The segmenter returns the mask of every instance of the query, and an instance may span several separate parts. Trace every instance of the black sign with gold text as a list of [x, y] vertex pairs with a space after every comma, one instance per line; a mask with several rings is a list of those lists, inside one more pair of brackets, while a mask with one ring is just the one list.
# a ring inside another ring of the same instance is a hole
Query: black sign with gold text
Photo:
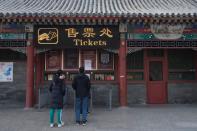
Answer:
[[76, 25], [70, 26], [36, 26], [35, 29], [34, 38], [34, 42], [36, 47], [42, 47], [46, 48], [50, 47], [63, 48], [109, 48], [119, 48], [120, 39], [120, 35], [118, 30], [118, 26], [97, 26], [89, 25], [91, 26], [85, 25], [86, 26], [80, 25]]

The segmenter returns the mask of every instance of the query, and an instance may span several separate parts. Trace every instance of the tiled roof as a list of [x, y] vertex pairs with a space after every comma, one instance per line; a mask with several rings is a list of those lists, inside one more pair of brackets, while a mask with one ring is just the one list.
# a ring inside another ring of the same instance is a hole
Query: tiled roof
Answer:
[[126, 17], [139, 16], [137, 15], [144, 16], [156, 16], [160, 15], [165, 16], [185, 16], [189, 15], [192, 16], [197, 14], [197, 0], [0, 0], [0, 16], [40, 16], [44, 17], [53, 16], [58, 16], [62, 17], [67, 16], [77, 16], [81, 17], [85, 16], [96, 16], [101, 17], [99, 16], [109, 17], [107, 16], [114, 17], [122, 17], [120, 16]]

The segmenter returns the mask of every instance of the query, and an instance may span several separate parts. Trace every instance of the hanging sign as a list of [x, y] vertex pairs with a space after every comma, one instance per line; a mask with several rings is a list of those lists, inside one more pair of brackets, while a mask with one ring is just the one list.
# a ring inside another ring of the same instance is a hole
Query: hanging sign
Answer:
[[119, 48], [119, 36], [118, 26], [97, 26], [89, 25], [91, 26], [85, 25], [86, 26], [78, 25], [75, 25], [71, 26], [36, 26], [35, 29], [35, 46], [39, 47], [43, 47], [47, 48], [48, 47], [67, 48], [74, 48], [72, 47], [81, 48], [109, 48], [107, 47], [114, 48]]

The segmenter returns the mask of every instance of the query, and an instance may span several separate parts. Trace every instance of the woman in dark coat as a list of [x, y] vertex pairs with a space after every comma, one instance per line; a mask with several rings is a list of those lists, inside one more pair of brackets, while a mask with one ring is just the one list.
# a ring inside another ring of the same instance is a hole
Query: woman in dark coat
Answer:
[[63, 98], [65, 94], [65, 85], [64, 80], [65, 76], [63, 75], [63, 71], [61, 70], [59, 70], [54, 74], [53, 79], [53, 80], [50, 86], [49, 90], [51, 94], [50, 103], [50, 127], [54, 127], [54, 116], [56, 109], [57, 111], [57, 115], [58, 127], [62, 127], [64, 123], [63, 123], [61, 119], [63, 106]]

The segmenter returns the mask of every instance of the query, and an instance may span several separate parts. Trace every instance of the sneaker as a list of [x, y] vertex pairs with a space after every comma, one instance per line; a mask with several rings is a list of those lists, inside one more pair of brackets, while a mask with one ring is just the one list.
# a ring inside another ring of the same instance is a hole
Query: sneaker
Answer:
[[83, 121], [82, 124], [84, 127], [86, 125], [87, 121]]
[[65, 123], [62, 121], [61, 120], [61, 124], [63, 127]]
[[80, 121], [76, 121], [76, 125], [80, 125]]
[[54, 124], [50, 124], [50, 127], [53, 128], [54, 126]]
[[58, 124], [58, 128], [62, 127], [62, 124]]

